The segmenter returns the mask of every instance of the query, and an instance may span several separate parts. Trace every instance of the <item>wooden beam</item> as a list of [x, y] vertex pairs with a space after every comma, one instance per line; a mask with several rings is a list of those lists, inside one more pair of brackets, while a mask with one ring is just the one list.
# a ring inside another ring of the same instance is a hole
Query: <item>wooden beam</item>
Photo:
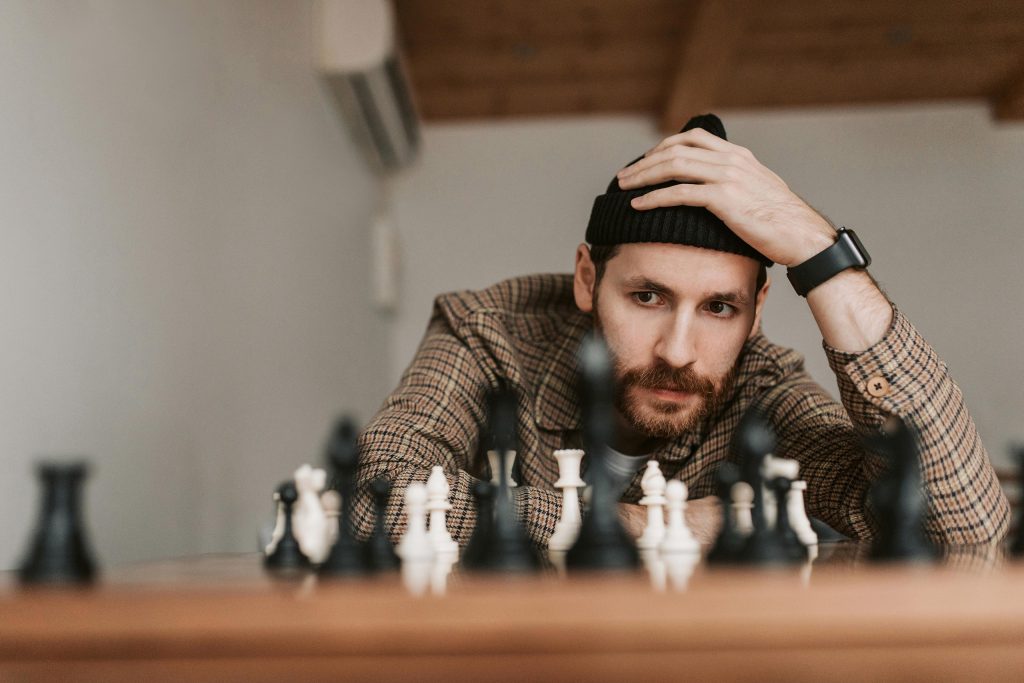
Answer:
[[1017, 77], [992, 98], [992, 108], [995, 119], [1005, 121], [1019, 121], [1024, 120], [1024, 64], [1017, 74]]
[[753, 4], [750, 0], [699, 0], [683, 34], [680, 54], [660, 122], [661, 128], [666, 132], [675, 132], [690, 117], [707, 111], [715, 104], [720, 82], [727, 78], [738, 51]]

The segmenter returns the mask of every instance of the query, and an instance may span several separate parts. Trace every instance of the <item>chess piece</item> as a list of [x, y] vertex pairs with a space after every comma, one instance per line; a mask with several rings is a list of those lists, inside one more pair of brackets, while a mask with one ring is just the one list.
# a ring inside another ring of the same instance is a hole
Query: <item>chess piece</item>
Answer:
[[327, 458], [332, 470], [333, 479], [337, 484], [342, 503], [337, 526], [337, 537], [327, 556], [319, 567], [318, 572], [321, 577], [339, 577], [363, 575], [369, 571], [364, 547], [355, 536], [352, 520], [355, 492], [355, 474], [359, 461], [357, 434], [354, 422], [346, 417], [336, 423], [327, 444]]
[[669, 514], [669, 521], [660, 549], [663, 557], [673, 554], [699, 553], [700, 545], [686, 524], [685, 515], [687, 488], [681, 480], [673, 480], [668, 482], [665, 491], [666, 506]]
[[565, 572], [565, 555], [578, 536], [581, 520], [579, 492], [585, 485], [580, 473], [584, 451], [577, 449], [561, 449], [553, 452], [558, 463], [559, 477], [553, 486], [562, 490], [563, 494], [560, 518], [548, 543], [548, 557], [559, 572]]
[[774, 528], [776, 524], [776, 518], [777, 512], [775, 496], [770, 494], [770, 488], [769, 483], [778, 477], [785, 477], [791, 481], [795, 480], [799, 473], [799, 463], [795, 460], [777, 457], [769, 453], [763, 460], [761, 475], [764, 483], [763, 492], [763, 497], [766, 522], [770, 528]]
[[401, 572], [403, 583], [409, 591], [415, 595], [422, 595], [429, 587], [432, 567], [435, 555], [432, 543], [427, 528], [426, 510], [428, 495], [426, 484], [420, 482], [412, 482], [406, 487], [405, 496], [406, 528], [395, 551], [401, 560]]
[[321, 493], [320, 497], [321, 505], [324, 511], [327, 522], [326, 527], [326, 542], [327, 548], [332, 547], [337, 540], [338, 528], [338, 522], [341, 510], [341, 496], [336, 490], [328, 488]]
[[618, 499], [621, 493], [607, 464], [609, 444], [612, 440], [614, 426], [612, 363], [606, 345], [596, 334], [591, 332], [584, 337], [579, 353], [580, 381], [584, 448], [590, 460], [591, 504], [584, 518], [576, 541], [565, 557], [567, 566], [573, 569], [590, 570], [632, 570], [638, 567], [640, 558], [632, 539], [622, 525], [618, 512]]
[[293, 527], [296, 538], [303, 552], [313, 564], [321, 564], [329, 552], [327, 524], [327, 515], [322, 505], [320, 495], [326, 484], [326, 471], [306, 464], [298, 468], [293, 475], [298, 495], [298, 500], [293, 515]]
[[282, 483], [278, 489], [279, 499], [283, 507], [284, 519], [284, 527], [282, 535], [278, 541], [273, 552], [265, 558], [264, 564], [267, 569], [281, 576], [295, 576], [303, 574], [310, 566], [310, 561], [303, 553], [294, 534], [293, 523], [293, 509], [298, 497], [294, 481], [289, 480]]
[[749, 408], [741, 420], [734, 436], [732, 447], [736, 458], [741, 465], [742, 477], [754, 490], [754, 500], [752, 512], [753, 530], [746, 538], [739, 555], [740, 561], [745, 564], [760, 565], [789, 565], [793, 559], [769, 522], [766, 515], [764, 472], [766, 461], [776, 446], [775, 436], [767, 420], [757, 408]]
[[509, 478], [508, 455], [515, 450], [516, 398], [510, 390], [502, 389], [491, 394], [488, 399], [493, 450], [500, 456], [497, 469], [500, 474], [499, 484], [495, 492], [494, 501], [493, 526], [489, 535], [483, 537], [489, 542], [479, 548], [480, 554], [464, 564], [469, 568], [488, 571], [513, 572], [532, 572], [540, 569], [540, 560], [518, 518], [513, 507]]
[[733, 504], [733, 495], [742, 483], [750, 492], [751, 502], [753, 498], [753, 489], [745, 482], [740, 481], [740, 472], [738, 467], [730, 462], [724, 462], [719, 466], [716, 476], [716, 493], [719, 498], [722, 517], [721, 527], [715, 542], [707, 556], [707, 561], [711, 564], [730, 564], [739, 562], [739, 555], [745, 542], [746, 534], [738, 531], [735, 516], [729, 512]]
[[496, 487], [500, 486], [502, 470], [506, 475], [510, 489], [518, 486], [517, 482], [514, 478], [514, 474], [516, 462], [516, 451], [509, 451], [506, 458], [504, 467], [501, 466], [501, 456], [497, 451], [492, 449], [487, 452], [489, 467], [491, 474], [491, 483]]
[[87, 466], [84, 462], [66, 463], [42, 463], [37, 466], [37, 474], [43, 489], [39, 519], [26, 556], [19, 570], [19, 581], [28, 584], [86, 584], [94, 581], [96, 570], [83, 525], [81, 506], [83, 481], [87, 475]]
[[450, 534], [446, 525], [446, 514], [452, 507], [448, 500], [450, 491], [450, 487], [441, 466], [434, 466], [427, 482], [428, 499], [427, 506], [429, 517], [429, 532], [435, 553], [440, 556], [451, 557], [453, 562], [457, 559], [459, 547]]
[[869, 558], [878, 562], [930, 562], [936, 558], [936, 551], [924, 534], [924, 521], [926, 513], [926, 503], [922, 486], [916, 437], [908, 425], [899, 418], [892, 415], [885, 423], [881, 435], [869, 441], [869, 448], [879, 453], [889, 461], [889, 468], [873, 485], [869, 494], [869, 499], [876, 513], [877, 533], [872, 543]]
[[769, 482], [772, 493], [776, 503], [777, 512], [775, 530], [779, 543], [783, 548], [788, 559], [793, 563], [802, 563], [809, 559], [808, 550], [799, 539], [791, 526], [789, 518], [789, 506], [786, 504], [791, 485], [791, 479], [780, 475]]
[[806, 481], [796, 480], [792, 482], [786, 499], [790, 524], [802, 544], [807, 548], [810, 561], [814, 561], [818, 555], [818, 538], [811, 525], [806, 510], [804, 499], [804, 493], [807, 487]]
[[731, 488], [732, 511], [736, 532], [743, 536], [749, 536], [753, 531], [753, 524], [752, 513], [754, 497], [754, 490], [746, 481], [737, 481]]
[[[1018, 518], [1015, 536], [1010, 545], [1010, 552], [1012, 556], [1018, 558], [1024, 556], [1024, 512], [1022, 512], [1020, 520]], [[1019, 445], [1014, 448], [1014, 457], [1018, 466], [1018, 487], [1024, 487], [1024, 446]], [[1024, 491], [1020, 491], [1020, 495], [1024, 496]]]
[[273, 553], [284, 531], [285, 521], [285, 516], [283, 504], [280, 499], [279, 493], [276, 489], [273, 494], [273, 499], [276, 513], [275, 518], [275, 523], [271, 534], [270, 541], [264, 546], [264, 555], [269, 555]]
[[471, 491], [475, 499], [477, 508], [476, 523], [472, 534], [463, 553], [462, 563], [468, 570], [482, 568], [486, 551], [491, 546], [494, 533], [494, 504], [496, 488], [488, 482], [482, 481], [476, 481], [472, 487]]
[[659, 548], [665, 537], [666, 531], [664, 518], [666, 481], [661, 472], [659, 464], [654, 460], [649, 460], [641, 480], [641, 488], [644, 495], [638, 503], [647, 508], [647, 521], [644, 531], [637, 542], [638, 549], [642, 552], [655, 550]]
[[368, 570], [377, 573], [393, 571], [399, 569], [400, 562], [393, 545], [386, 531], [384, 522], [386, 506], [391, 490], [391, 483], [385, 478], [380, 477], [372, 481], [370, 485], [375, 515], [373, 532], [364, 546], [364, 556]]

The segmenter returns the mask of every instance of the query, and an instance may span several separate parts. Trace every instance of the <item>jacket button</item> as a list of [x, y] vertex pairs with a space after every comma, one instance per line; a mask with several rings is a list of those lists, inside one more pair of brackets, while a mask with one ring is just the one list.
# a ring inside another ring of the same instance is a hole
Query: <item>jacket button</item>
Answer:
[[883, 397], [889, 394], [891, 388], [890, 384], [886, 378], [882, 376], [873, 376], [867, 380], [867, 390], [870, 395], [877, 398]]

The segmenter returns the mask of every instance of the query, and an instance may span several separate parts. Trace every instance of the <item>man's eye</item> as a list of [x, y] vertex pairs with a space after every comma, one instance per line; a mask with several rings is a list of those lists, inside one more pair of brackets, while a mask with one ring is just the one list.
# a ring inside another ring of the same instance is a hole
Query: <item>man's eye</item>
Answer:
[[636, 302], [642, 305], [649, 306], [659, 305], [661, 302], [661, 297], [657, 293], [649, 291], [635, 292], [632, 296]]
[[721, 317], [727, 317], [733, 314], [736, 309], [732, 306], [723, 302], [715, 301], [708, 304], [708, 309], [713, 315]]

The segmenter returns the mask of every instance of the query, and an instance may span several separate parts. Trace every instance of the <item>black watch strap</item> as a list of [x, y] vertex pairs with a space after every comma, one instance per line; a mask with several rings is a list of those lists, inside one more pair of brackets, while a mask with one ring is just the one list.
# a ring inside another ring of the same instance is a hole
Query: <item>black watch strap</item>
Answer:
[[871, 264], [871, 257], [853, 231], [843, 227], [838, 230], [836, 243], [802, 263], [787, 270], [787, 276], [799, 296], [805, 296], [813, 289], [841, 272], [850, 268], [865, 268]]

